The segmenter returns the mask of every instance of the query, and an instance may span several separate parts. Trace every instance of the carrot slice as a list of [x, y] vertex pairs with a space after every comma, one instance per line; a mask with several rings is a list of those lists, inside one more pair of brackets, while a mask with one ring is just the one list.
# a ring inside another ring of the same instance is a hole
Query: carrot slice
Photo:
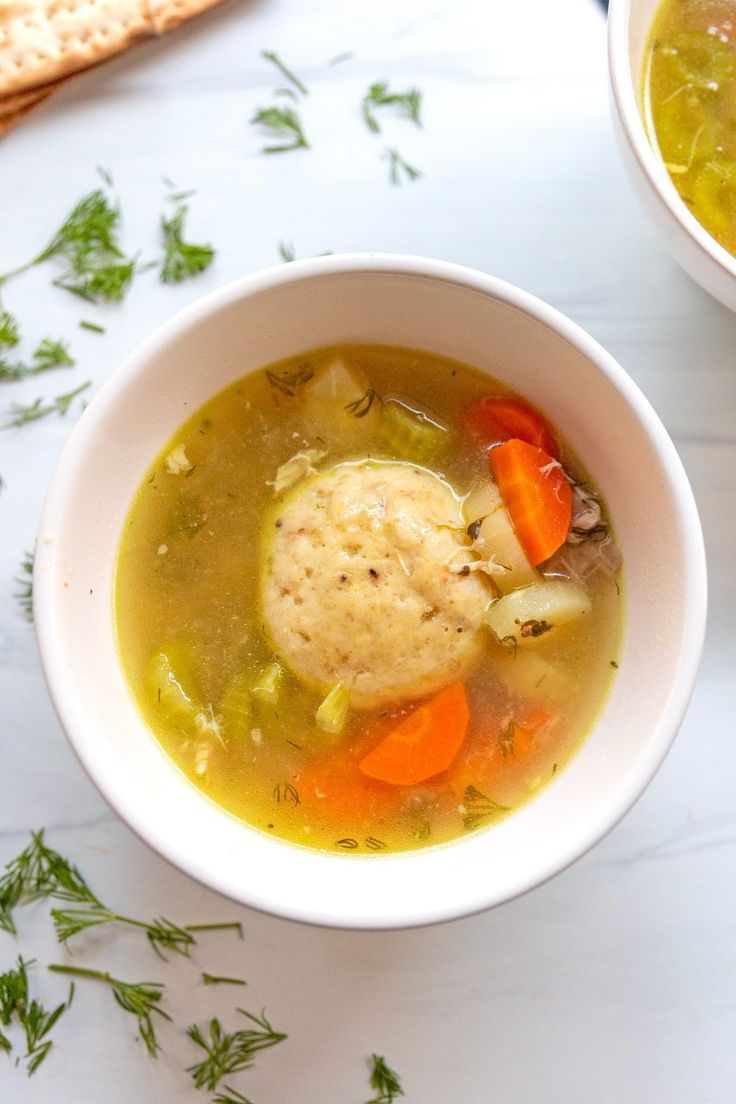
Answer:
[[301, 803], [310, 808], [317, 810], [328, 819], [334, 820], [363, 819], [370, 816], [383, 815], [391, 811], [399, 796], [394, 788], [368, 777], [360, 771], [354, 749], [342, 752], [335, 752], [306, 766], [295, 780]]
[[529, 404], [520, 399], [509, 396], [488, 396], [471, 406], [466, 414], [466, 423], [476, 434], [489, 443], [493, 443], [510, 439], [519, 439], [540, 448], [554, 458], [559, 460], [559, 450], [554, 434], [543, 416]]
[[454, 682], [440, 691], [402, 720], [358, 765], [365, 775], [395, 785], [411, 785], [426, 780], [445, 770], [451, 765], [465, 738], [469, 719], [469, 711], [464, 683]]
[[542, 449], [519, 439], [512, 439], [490, 450], [490, 460], [493, 474], [518, 536], [532, 564], [537, 565], [548, 559], [565, 542], [572, 517], [572, 489], [559, 463]]

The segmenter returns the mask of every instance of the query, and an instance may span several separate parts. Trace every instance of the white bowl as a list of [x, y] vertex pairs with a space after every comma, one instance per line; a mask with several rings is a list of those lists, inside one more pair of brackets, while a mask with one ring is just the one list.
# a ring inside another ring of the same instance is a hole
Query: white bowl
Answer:
[[[407, 257], [345, 255], [283, 265], [237, 281], [199, 300], [153, 334], [127, 358], [84, 411], [54, 474], [40, 525], [34, 578], [35, 618], [44, 671], [63, 727], [88, 774], [123, 819], [153, 848], [194, 877], [236, 900], [284, 917], [333, 926], [374, 929], [418, 925], [464, 915], [509, 900], [559, 872], [605, 835], [645, 789], [674, 738], [690, 696], [702, 646], [706, 605], [706, 577], [702, 535], [692, 493], [674, 447], [646, 399], [613, 359], [574, 324], [525, 292], [483, 274], [442, 262]], [[352, 341], [409, 345], [463, 360], [509, 383], [542, 408], [573, 444], [608, 500], [625, 560], [628, 615], [620, 669], [605, 709], [582, 750], [554, 782], [526, 807], [498, 826], [443, 846], [397, 855], [356, 857], [311, 851], [270, 838], [243, 824], [205, 798], [168, 759], [133, 704], [116, 652], [112, 600], [113, 571], [123, 519], [140, 481], [165, 440], [204, 401], [237, 378], [270, 362], [327, 343]]]
[[626, 170], [636, 193], [660, 234], [663, 242], [674, 258], [693, 279], [730, 309], [736, 310], [736, 258], [718, 243], [695, 217], [679, 195], [658, 153], [653, 149], [648, 137], [641, 94], [644, 62], [652, 25], [661, 0], [610, 0], [608, 19], [608, 55], [613, 104], [614, 127]]

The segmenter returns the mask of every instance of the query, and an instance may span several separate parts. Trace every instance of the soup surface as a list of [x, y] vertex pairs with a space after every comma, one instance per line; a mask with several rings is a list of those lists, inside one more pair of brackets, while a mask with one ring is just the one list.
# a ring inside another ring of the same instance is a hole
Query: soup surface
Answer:
[[623, 613], [618, 552], [604, 505], [573, 452], [537, 411], [495, 381], [468, 366], [415, 350], [378, 346], [349, 346], [318, 350], [251, 374], [217, 395], [181, 427], [152, 465], [126, 517], [116, 568], [115, 606], [121, 659], [138, 706], [168, 755], [202, 792], [251, 826], [297, 844], [358, 854], [411, 849], [451, 840], [502, 819], [552, 779], [581, 744], [605, 698], [616, 664]]
[[644, 83], [645, 110], [653, 143], [658, 149], [679, 194], [705, 228], [729, 251], [736, 254], [736, 37], [736, 3], [732, 0], [664, 0], [656, 17], [645, 64]]

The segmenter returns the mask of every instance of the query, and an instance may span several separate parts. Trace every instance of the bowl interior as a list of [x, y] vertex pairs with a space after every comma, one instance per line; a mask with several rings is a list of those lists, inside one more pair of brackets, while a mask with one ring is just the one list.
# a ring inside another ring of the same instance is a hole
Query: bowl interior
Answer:
[[[36, 622], [45, 671], [60, 718], [84, 766], [113, 806], [151, 845], [196, 878], [241, 901], [284, 916], [340, 926], [385, 927], [436, 921], [501, 902], [543, 880], [580, 855], [613, 825], [644, 788], [670, 744], [690, 693], [702, 641], [705, 602], [702, 539], [690, 491], [672, 444], [639, 391], [609, 357], [577, 328], [530, 297], [488, 277], [434, 262], [336, 257], [285, 266], [233, 284], [201, 301], [157, 332], [127, 360], [85, 411], [54, 477], [39, 531], [35, 585]], [[536, 403], [567, 434], [608, 500], [625, 560], [628, 613], [624, 649], [614, 689], [590, 739], [562, 775], [535, 800], [500, 826], [439, 848], [392, 856], [358, 858], [314, 852], [267, 838], [211, 804], [172, 765], [142, 720], [128, 693], [115, 649], [112, 602], [113, 570], [122, 521], [145, 470], [167, 437], [206, 399], [235, 379], [272, 361], [319, 345], [345, 341], [405, 344], [458, 358], [506, 381]]]

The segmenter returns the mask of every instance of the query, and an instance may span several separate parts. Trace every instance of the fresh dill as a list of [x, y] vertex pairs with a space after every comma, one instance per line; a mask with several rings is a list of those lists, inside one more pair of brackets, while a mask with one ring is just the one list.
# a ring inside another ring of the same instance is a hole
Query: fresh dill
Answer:
[[249, 1026], [233, 1032], [225, 1032], [217, 1018], [211, 1018], [206, 1036], [197, 1025], [192, 1025], [186, 1030], [189, 1037], [207, 1055], [200, 1062], [188, 1067], [197, 1088], [205, 1088], [209, 1091], [215, 1091], [222, 1080], [232, 1074], [252, 1067], [255, 1056], [259, 1051], [273, 1046], [288, 1038], [285, 1034], [275, 1031], [267, 1019], [264, 1010], [260, 1017], [239, 1008], [238, 1012], [249, 1021]]
[[287, 66], [275, 51], [267, 50], [263, 50], [260, 55], [266, 60], [270, 61], [282, 74], [303, 96], [307, 96], [310, 92], [297, 75]]
[[11, 933], [15, 931], [12, 909], [26, 901], [49, 898], [65, 907], [51, 909], [51, 913], [58, 941], [65, 943], [84, 930], [110, 923], [118, 923], [144, 931], [152, 948], [160, 958], [165, 958], [164, 951], [173, 952], [188, 956], [196, 943], [195, 932], [215, 930], [235, 929], [242, 935], [242, 927], [239, 922], [180, 926], [163, 917], [147, 922], [122, 915], [110, 909], [99, 900], [75, 865], [45, 843], [43, 830], [33, 834], [31, 842], [26, 849], [6, 866], [6, 872], [0, 880], [0, 927]]
[[512, 719], [507, 724], [498, 735], [497, 742], [503, 757], [505, 760], [510, 754], [513, 758], [515, 754], [514, 746], [516, 731], [516, 724]]
[[466, 830], [473, 829], [489, 818], [510, 811], [509, 807], [501, 805], [488, 797], [472, 785], [468, 785], [465, 790], [462, 804], [463, 816], [463, 825]]
[[118, 1005], [136, 1018], [140, 1035], [151, 1057], [156, 1058], [161, 1047], [156, 1036], [153, 1015], [157, 1014], [169, 1022], [172, 1018], [159, 1006], [163, 996], [163, 984], [156, 982], [144, 982], [130, 983], [114, 977], [108, 972], [73, 966], [52, 964], [48, 967], [50, 971], [79, 978], [87, 978], [101, 981], [109, 986]]
[[403, 92], [392, 91], [387, 81], [381, 81], [372, 83], [362, 100], [362, 114], [367, 127], [374, 133], [380, 133], [381, 127], [375, 113], [376, 108], [392, 106], [398, 109], [400, 113], [409, 118], [416, 126], [421, 127], [421, 117], [422, 95], [418, 88], [410, 88]]
[[[60, 1017], [72, 1003], [73, 985], [67, 1000], [48, 1012], [37, 998], [30, 998], [27, 969], [34, 964], [33, 960], [26, 961], [19, 955], [16, 967], [0, 975], [0, 1024], [4, 1027], [9, 1027], [14, 1017], [22, 1029], [25, 1037], [25, 1054], [27, 1075], [31, 1076], [46, 1058], [53, 1044], [48, 1036]], [[10, 1054], [13, 1049], [11, 1039], [0, 1030], [0, 1049]]]
[[250, 122], [254, 125], [261, 125], [273, 135], [274, 141], [280, 140], [280, 144], [271, 144], [263, 147], [262, 152], [271, 154], [299, 149], [310, 149], [309, 143], [306, 138], [299, 115], [292, 106], [274, 106], [258, 108]]
[[242, 979], [225, 976], [212, 975], [203, 971], [201, 977], [204, 984], [209, 986], [223, 984], [244, 986], [248, 983]]
[[369, 1082], [371, 1089], [375, 1090], [377, 1094], [367, 1104], [393, 1104], [397, 1097], [405, 1095], [401, 1085], [399, 1075], [387, 1065], [383, 1057], [373, 1053], [371, 1059], [372, 1065]]
[[215, 249], [209, 244], [195, 244], [184, 241], [184, 221], [188, 212], [188, 206], [181, 204], [171, 218], [161, 217], [161, 230], [164, 255], [159, 272], [161, 283], [177, 283], [198, 274], [208, 268], [215, 256]]
[[0, 430], [19, 427], [54, 414], [65, 416], [74, 400], [91, 386], [91, 381], [87, 381], [75, 389], [57, 396], [53, 399], [48, 401], [38, 398], [29, 404], [13, 403], [9, 409], [9, 420], [0, 425]]
[[[21, 561], [19, 574], [14, 578], [18, 588], [14, 595], [20, 606], [27, 621], [33, 621], [33, 578], [34, 556], [33, 552], [25, 552]], [[0, 928], [5, 928], [3, 901], [2, 881], [0, 881]]]
[[75, 362], [69, 351], [67, 343], [44, 338], [33, 354], [31, 364], [26, 364], [19, 362], [12, 365], [0, 359], [0, 382], [13, 382], [46, 372], [58, 368], [74, 366]]
[[295, 262], [296, 256], [293, 244], [290, 242], [280, 241], [278, 245], [278, 251], [282, 261], [285, 263]]
[[407, 180], [414, 181], [422, 176], [422, 172], [418, 169], [407, 162], [395, 147], [387, 147], [383, 155], [389, 162], [389, 180], [392, 185], [397, 186], [401, 184], [402, 180], [402, 173]]
[[313, 377], [314, 372], [310, 365], [300, 365], [296, 372], [277, 374], [269, 370], [265, 371], [270, 386], [280, 392], [291, 397], [295, 397], [301, 387]]
[[357, 418], [363, 418], [368, 414], [376, 400], [381, 401], [376, 392], [373, 388], [369, 388], [361, 397], [348, 404], [344, 407], [345, 411]]
[[80, 199], [44, 249], [30, 261], [0, 277], [0, 284], [32, 267], [57, 257], [65, 262], [66, 271], [53, 283], [89, 301], [107, 300], [116, 302], [122, 299], [127, 291], [137, 267], [136, 260], [125, 258], [118, 241], [120, 210], [110, 202], [101, 189], [97, 189]]
[[106, 332], [104, 328], [96, 323], [86, 320], [80, 320], [79, 325], [80, 328], [84, 329], [97, 334], [103, 334]]
[[236, 1090], [225, 1084], [222, 1091], [217, 1094], [212, 1100], [212, 1104], [252, 1104], [252, 1101]]
[[16, 346], [20, 339], [19, 328], [17, 320], [8, 310], [0, 310], [0, 345], [8, 348]]

